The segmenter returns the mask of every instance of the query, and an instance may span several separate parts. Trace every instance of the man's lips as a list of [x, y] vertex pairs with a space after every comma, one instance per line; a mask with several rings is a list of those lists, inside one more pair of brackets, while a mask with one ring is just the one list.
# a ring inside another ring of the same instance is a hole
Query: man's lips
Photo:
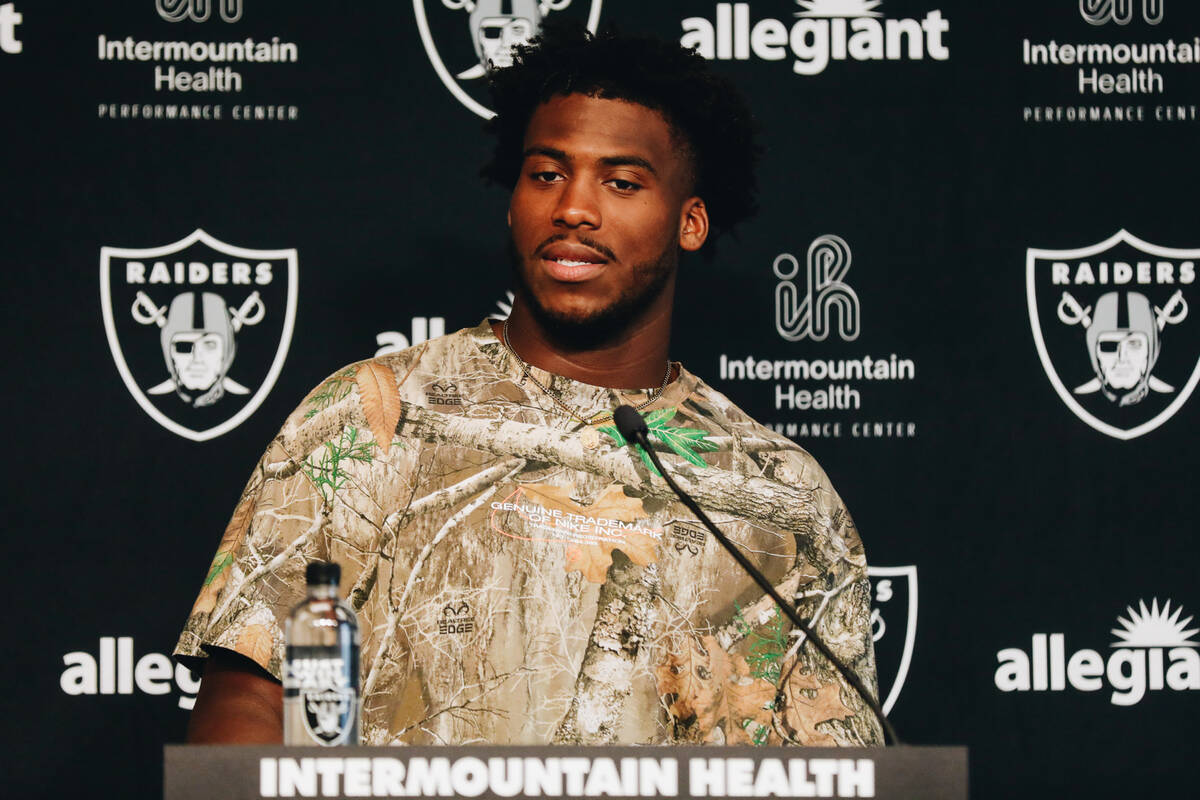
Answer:
[[556, 280], [566, 282], [581, 282], [593, 278], [605, 269], [608, 259], [597, 250], [585, 245], [560, 241], [547, 245], [539, 250], [538, 255], [550, 276]]

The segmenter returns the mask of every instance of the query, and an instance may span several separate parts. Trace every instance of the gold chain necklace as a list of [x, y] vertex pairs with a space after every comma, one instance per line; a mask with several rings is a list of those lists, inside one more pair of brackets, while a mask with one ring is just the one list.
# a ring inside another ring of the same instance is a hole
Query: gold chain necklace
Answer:
[[[612, 412], [598, 412], [586, 418], [582, 416], [564, 403], [545, 386], [532, 375], [530, 366], [515, 352], [509, 340], [509, 320], [505, 319], [502, 326], [502, 343], [509, 354], [520, 364], [522, 371], [522, 383], [526, 378], [531, 381], [550, 399], [573, 418], [586, 425], [593, 425], [612, 420]], [[670, 377], [677, 362], [668, 360], [667, 367], [661, 386], [651, 392], [646, 401], [634, 407], [638, 411], [650, 405], [661, 397], [670, 381]]]

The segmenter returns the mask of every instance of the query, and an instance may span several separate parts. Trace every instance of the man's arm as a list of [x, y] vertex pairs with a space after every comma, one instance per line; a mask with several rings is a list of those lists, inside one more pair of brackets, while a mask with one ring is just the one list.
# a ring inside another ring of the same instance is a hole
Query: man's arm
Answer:
[[207, 658], [201, 686], [188, 725], [187, 742], [202, 744], [229, 743], [254, 744], [280, 744], [282, 740], [282, 686], [276, 679], [248, 658], [229, 650], [213, 648]]

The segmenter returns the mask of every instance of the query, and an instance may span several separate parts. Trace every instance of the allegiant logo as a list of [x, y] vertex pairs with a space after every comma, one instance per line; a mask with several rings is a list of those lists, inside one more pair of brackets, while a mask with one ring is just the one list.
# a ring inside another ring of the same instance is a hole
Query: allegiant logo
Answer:
[[67, 695], [132, 695], [136, 693], [155, 695], [168, 695], [176, 688], [180, 694], [177, 701], [179, 707], [186, 710], [193, 708], [200, 683], [182, 664], [176, 664], [165, 654], [154, 652], [145, 653], [135, 659], [134, 641], [132, 637], [101, 636], [97, 655], [84, 651], [68, 652], [63, 657], [64, 669], [60, 677], [60, 687]]
[[708, 60], [747, 60], [782, 61], [791, 56], [793, 73], [810, 76], [823, 72], [831, 61], [890, 61], [931, 59], [945, 62], [951, 54], [942, 37], [951, 27], [939, 9], [930, 11], [921, 19], [886, 19], [875, 8], [881, 5], [881, 0], [796, 0], [799, 9], [794, 14], [795, 20], [787, 22], [771, 17], [752, 19], [750, 3], [717, 3], [713, 20], [703, 17], [689, 17], [682, 21], [681, 46], [695, 49]]
[[1111, 630], [1118, 640], [1106, 657], [1094, 649], [1081, 649], [1067, 655], [1065, 634], [1033, 633], [1030, 652], [1015, 648], [1002, 649], [996, 654], [999, 664], [994, 675], [995, 686], [1003, 692], [1047, 691], [1065, 691], [1068, 686], [1078, 691], [1093, 692], [1103, 689], [1106, 681], [1111, 688], [1110, 703], [1120, 706], [1132, 706], [1141, 701], [1147, 691], [1171, 690], [1176, 691], [1200, 690], [1200, 643], [1190, 640], [1200, 629], [1185, 629], [1193, 617], [1181, 619], [1182, 607], [1172, 610], [1170, 600], [1162, 608], [1155, 599], [1149, 609], [1142, 600], [1138, 609], [1127, 607], [1127, 617], [1117, 617], [1121, 627]]

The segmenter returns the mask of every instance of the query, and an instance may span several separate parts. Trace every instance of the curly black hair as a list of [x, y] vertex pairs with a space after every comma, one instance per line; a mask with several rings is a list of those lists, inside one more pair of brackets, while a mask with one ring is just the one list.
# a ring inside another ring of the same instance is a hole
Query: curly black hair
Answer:
[[661, 113], [691, 157], [695, 194], [705, 200], [714, 238], [756, 213], [754, 169], [760, 150], [756, 142], [756, 126], [743, 95], [731, 82], [710, 72], [706, 59], [673, 43], [648, 37], [618, 34], [611, 29], [593, 37], [582, 25], [547, 24], [539, 37], [515, 49], [512, 66], [490, 72], [490, 87], [496, 116], [486, 126], [496, 139], [492, 160], [482, 170], [483, 177], [509, 188], [515, 185], [523, 159], [523, 142], [527, 125], [537, 107], [557, 95], [581, 94], [636, 103]]

